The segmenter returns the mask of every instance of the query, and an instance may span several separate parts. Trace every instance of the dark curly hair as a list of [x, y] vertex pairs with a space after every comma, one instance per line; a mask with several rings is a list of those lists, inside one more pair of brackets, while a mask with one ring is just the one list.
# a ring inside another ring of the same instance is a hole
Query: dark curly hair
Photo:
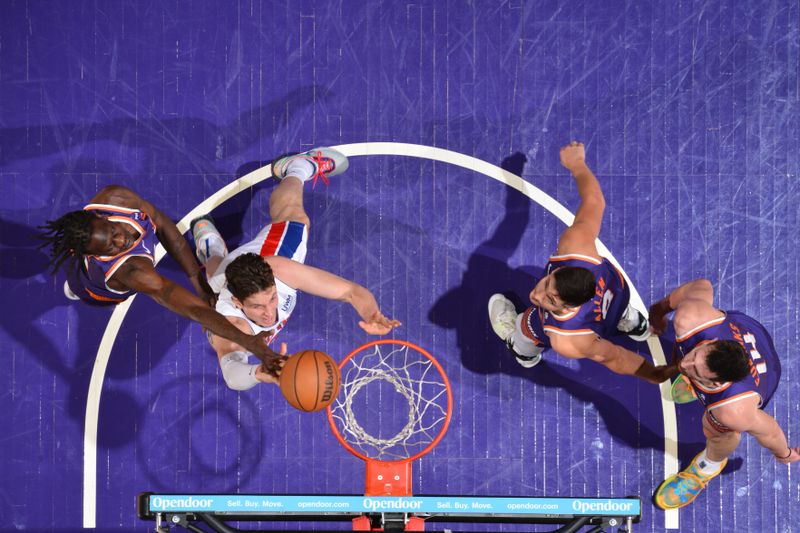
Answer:
[[735, 341], [729, 340], [718, 340], [713, 343], [711, 350], [707, 353], [706, 361], [710, 371], [714, 373], [717, 377], [717, 381], [724, 382], [736, 382], [745, 378], [750, 372], [750, 358], [742, 345]]
[[46, 221], [44, 225], [38, 226], [43, 231], [38, 234], [37, 238], [44, 241], [37, 249], [50, 247], [50, 265], [54, 275], [66, 261], [68, 271], [73, 272], [80, 266], [82, 258], [90, 241], [92, 231], [91, 222], [98, 216], [91, 211], [81, 210], [67, 213], [58, 219], [51, 221]]
[[554, 273], [555, 288], [561, 298], [567, 306], [574, 307], [579, 306], [591, 300], [595, 293], [596, 289], [596, 280], [592, 272], [587, 269], [580, 267], [563, 267], [557, 269]]
[[230, 291], [238, 300], [242, 301], [251, 295], [269, 288], [275, 284], [274, 276], [270, 266], [264, 261], [262, 257], [254, 253], [245, 253], [233, 260], [225, 269], [225, 274], [227, 282], [227, 286]]

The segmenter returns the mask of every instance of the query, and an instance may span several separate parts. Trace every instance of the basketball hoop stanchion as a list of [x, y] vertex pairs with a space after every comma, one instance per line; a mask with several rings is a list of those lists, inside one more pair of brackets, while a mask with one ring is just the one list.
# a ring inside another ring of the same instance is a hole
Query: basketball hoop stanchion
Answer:
[[[328, 419], [333, 433], [343, 447], [366, 462], [365, 497], [393, 497], [412, 496], [412, 463], [433, 449], [446, 433], [452, 414], [452, 393], [449, 381], [440, 364], [425, 350], [409, 342], [398, 340], [376, 340], [354, 350], [340, 364], [342, 379], [340, 395], [328, 409]], [[366, 515], [353, 519], [353, 530], [382, 530], [384, 526], [411, 531], [424, 531], [424, 519], [395, 512], [393, 516], [382, 515], [380, 527], [376, 527]], [[403, 528], [397, 528], [396, 520], [402, 520]]]

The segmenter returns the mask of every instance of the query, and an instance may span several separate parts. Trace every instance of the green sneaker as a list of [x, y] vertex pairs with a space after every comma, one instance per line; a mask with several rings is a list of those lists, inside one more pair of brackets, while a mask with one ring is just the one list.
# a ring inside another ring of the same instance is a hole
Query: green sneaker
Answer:
[[675, 509], [683, 507], [691, 503], [706, 486], [709, 481], [718, 475], [725, 467], [727, 463], [727, 457], [717, 471], [709, 475], [702, 474], [697, 463], [699, 453], [692, 461], [687, 468], [665, 480], [656, 491], [654, 497], [654, 503], [662, 509]]
[[697, 400], [697, 397], [693, 387], [689, 379], [684, 374], [679, 374], [673, 383], [670, 389], [670, 398], [674, 403], [681, 404], [690, 403]]

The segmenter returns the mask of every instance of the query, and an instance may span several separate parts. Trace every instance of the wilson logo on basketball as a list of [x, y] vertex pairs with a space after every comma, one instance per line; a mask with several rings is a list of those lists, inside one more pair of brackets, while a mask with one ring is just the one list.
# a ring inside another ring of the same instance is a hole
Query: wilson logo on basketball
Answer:
[[333, 369], [333, 364], [329, 361], [325, 361], [325, 371], [329, 374], [325, 379], [325, 392], [322, 393], [322, 401], [325, 402], [329, 401], [333, 395], [334, 374]]
[[291, 355], [286, 361], [282, 369], [279, 379], [281, 391], [286, 400], [294, 407], [303, 411], [317, 411], [328, 407], [338, 394], [340, 379], [340, 373], [335, 361], [328, 355], [316, 350], [308, 350]]

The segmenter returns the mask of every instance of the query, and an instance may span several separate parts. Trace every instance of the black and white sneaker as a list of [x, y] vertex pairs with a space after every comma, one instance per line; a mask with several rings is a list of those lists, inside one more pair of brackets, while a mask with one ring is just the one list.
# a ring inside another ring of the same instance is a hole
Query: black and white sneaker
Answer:
[[[535, 366], [541, 362], [542, 358], [542, 352], [530, 357], [521, 355], [514, 352], [516, 357], [516, 361], [524, 368], [531, 368]], [[509, 348], [513, 351], [513, 347]]]
[[646, 341], [651, 335], [647, 318], [639, 311], [629, 305], [618, 324], [617, 329], [628, 336], [635, 341], [640, 342]]

